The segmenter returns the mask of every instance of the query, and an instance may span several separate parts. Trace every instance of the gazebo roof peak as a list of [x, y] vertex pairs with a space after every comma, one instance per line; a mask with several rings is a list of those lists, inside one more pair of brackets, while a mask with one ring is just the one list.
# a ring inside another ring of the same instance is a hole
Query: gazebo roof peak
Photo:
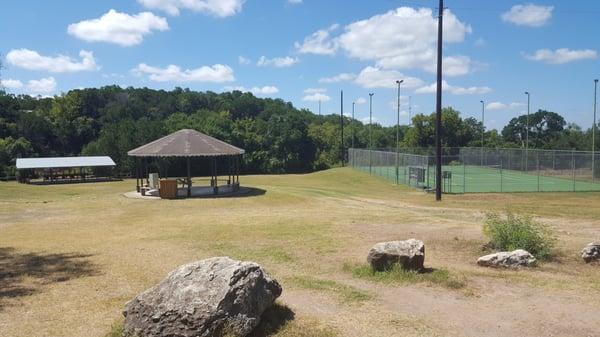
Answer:
[[195, 130], [191, 129], [182, 129], [166, 136], [129, 151], [127, 155], [141, 157], [202, 157], [225, 156], [234, 156], [244, 154], [244, 150]]

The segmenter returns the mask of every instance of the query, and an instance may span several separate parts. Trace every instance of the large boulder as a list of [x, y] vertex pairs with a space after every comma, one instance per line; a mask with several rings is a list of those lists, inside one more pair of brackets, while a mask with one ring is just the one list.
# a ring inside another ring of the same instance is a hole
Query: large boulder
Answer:
[[535, 257], [527, 251], [520, 249], [509, 252], [499, 252], [487, 255], [481, 257], [477, 260], [477, 264], [481, 266], [494, 267], [516, 268], [521, 267], [531, 267], [536, 265], [537, 261]]
[[259, 323], [263, 312], [270, 307], [283, 290], [276, 280], [270, 278], [258, 264], [233, 260], [227, 257], [216, 257], [184, 265], [173, 271], [160, 283], [138, 295], [126, 304], [123, 314], [125, 318], [124, 329], [124, 336], [154, 337], [163, 336], [185, 337], [232, 336], [247, 336]]
[[424, 243], [422, 241], [414, 239], [399, 241], [383, 242], [375, 244], [370, 250], [368, 254], [367, 261], [375, 271], [381, 271], [388, 270], [395, 265], [399, 265], [402, 269], [409, 270], [416, 270], [418, 271], [423, 269], [425, 249]]
[[593, 242], [586, 245], [581, 252], [581, 255], [584, 261], [587, 263], [594, 261], [600, 261], [600, 242]]

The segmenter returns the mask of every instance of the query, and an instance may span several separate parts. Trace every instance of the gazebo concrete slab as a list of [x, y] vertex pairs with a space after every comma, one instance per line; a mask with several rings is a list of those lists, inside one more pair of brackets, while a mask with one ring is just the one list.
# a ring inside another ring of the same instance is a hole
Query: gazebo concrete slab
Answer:
[[[213, 198], [224, 197], [247, 194], [252, 190], [246, 187], [240, 187], [236, 189], [232, 186], [223, 185], [225, 186], [219, 186], [218, 194], [214, 194], [213, 188], [208, 186], [193, 186], [191, 189], [191, 198]], [[124, 193], [124, 196], [129, 198], [151, 200], [161, 200], [157, 189], [151, 189], [144, 195], [136, 191], [132, 191]], [[187, 198], [187, 188], [178, 188], [177, 194], [179, 198]]]

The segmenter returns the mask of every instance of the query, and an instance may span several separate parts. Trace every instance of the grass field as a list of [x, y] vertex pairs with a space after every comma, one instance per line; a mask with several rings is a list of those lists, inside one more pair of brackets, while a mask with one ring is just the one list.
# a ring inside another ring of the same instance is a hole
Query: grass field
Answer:
[[[501, 169], [497, 167], [489, 167], [454, 165], [442, 167], [443, 171], [451, 172], [451, 179], [444, 179], [444, 193], [484, 193], [507, 192], [573, 192], [600, 191], [600, 183], [587, 180], [577, 176], [573, 177], [571, 171], [560, 175], [555, 173], [551, 176], [542, 174], [538, 175], [535, 171], [530, 173], [520, 171]], [[374, 166], [370, 167], [356, 167], [362, 171], [371, 173], [396, 182], [396, 166]], [[418, 184], [418, 186], [435, 186], [435, 167], [431, 166], [427, 169], [425, 184]], [[399, 166], [398, 180], [403, 184], [408, 184], [409, 176], [409, 167]], [[417, 186], [414, 179], [409, 182], [413, 186]]]
[[[271, 313], [275, 325], [261, 335], [287, 336], [595, 336], [600, 329], [597, 313], [600, 308], [600, 267], [582, 263], [577, 255], [585, 243], [600, 239], [600, 193], [465, 194], [444, 196], [444, 203], [436, 203], [429, 194], [345, 167], [306, 175], [241, 176], [242, 185], [255, 188], [256, 194], [234, 198], [171, 200], [142, 200], [125, 198], [122, 194], [133, 189], [136, 181], [40, 186], [0, 183], [0, 335], [4, 337], [24, 336], [107, 336], [121, 324], [123, 305], [132, 297], [161, 280], [171, 270], [184, 263], [213, 256], [223, 255], [259, 262], [284, 286], [279, 305], [286, 314]], [[504, 271], [476, 267], [475, 262], [485, 241], [480, 230], [485, 211], [507, 209], [530, 214], [554, 226], [559, 239], [558, 258], [530, 271]], [[365, 267], [367, 251], [376, 242], [416, 237], [426, 242], [426, 266], [434, 269], [431, 274], [415, 275], [400, 272], [388, 275], [369, 274]]]

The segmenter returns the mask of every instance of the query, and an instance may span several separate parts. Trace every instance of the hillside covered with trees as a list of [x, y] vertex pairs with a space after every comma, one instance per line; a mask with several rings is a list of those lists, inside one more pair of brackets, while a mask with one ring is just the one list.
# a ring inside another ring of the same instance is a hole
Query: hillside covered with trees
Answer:
[[[246, 150], [243, 173], [282, 173], [314, 171], [339, 165], [342, 157], [340, 115], [318, 116], [307, 110], [296, 109], [293, 105], [280, 99], [260, 98], [238, 91], [220, 93], [208, 92], [197, 92], [179, 88], [169, 91], [140, 88], [121, 88], [117, 86], [72, 90], [60, 96], [45, 98], [22, 95], [16, 96], [0, 91], [0, 177], [15, 175], [15, 158], [30, 157], [90, 155], [109, 155], [116, 161], [118, 174], [132, 174], [134, 161], [126, 155], [126, 151], [182, 128], [192, 128], [233, 144]], [[589, 150], [591, 145], [591, 130], [584, 130], [573, 124], [568, 125], [563, 117], [554, 112], [538, 111], [530, 115], [530, 148], [540, 148]], [[444, 132], [443, 145], [448, 147], [481, 146], [482, 124], [474, 118], [462, 118], [459, 112], [451, 108], [445, 108], [443, 114]], [[413, 116], [412, 126], [400, 126], [401, 147], [429, 147], [434, 145], [434, 114]], [[486, 147], [521, 147], [525, 138], [526, 115], [515, 118], [500, 132], [492, 130], [486, 132]], [[352, 129], [354, 129], [354, 147], [365, 148], [369, 142], [369, 125], [345, 117], [344, 147], [349, 148], [352, 143]], [[396, 127], [383, 127], [375, 123], [372, 127], [373, 148], [395, 148]]]

